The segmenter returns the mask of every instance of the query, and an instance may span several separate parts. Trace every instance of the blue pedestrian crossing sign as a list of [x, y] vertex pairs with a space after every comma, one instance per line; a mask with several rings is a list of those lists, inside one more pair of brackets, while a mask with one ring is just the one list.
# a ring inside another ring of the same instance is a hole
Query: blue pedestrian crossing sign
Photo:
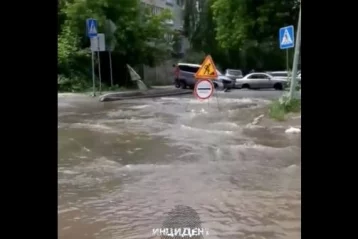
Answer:
[[291, 26], [287, 26], [279, 29], [279, 41], [280, 49], [286, 49], [293, 48], [294, 46], [294, 28], [291, 24]]
[[91, 18], [86, 20], [86, 26], [87, 36], [90, 38], [96, 37], [97, 35], [97, 21], [98, 20], [94, 19]]

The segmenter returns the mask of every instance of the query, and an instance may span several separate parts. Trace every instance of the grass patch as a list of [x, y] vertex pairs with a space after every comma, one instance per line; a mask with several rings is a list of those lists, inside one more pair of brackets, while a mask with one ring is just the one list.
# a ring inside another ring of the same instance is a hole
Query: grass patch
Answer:
[[300, 111], [301, 109], [301, 102], [299, 99], [295, 99], [289, 100], [288, 96], [284, 96], [278, 100], [272, 102], [272, 103], [269, 108], [269, 116], [274, 119], [279, 121], [283, 121], [286, 119], [286, 115], [291, 112], [295, 113]]

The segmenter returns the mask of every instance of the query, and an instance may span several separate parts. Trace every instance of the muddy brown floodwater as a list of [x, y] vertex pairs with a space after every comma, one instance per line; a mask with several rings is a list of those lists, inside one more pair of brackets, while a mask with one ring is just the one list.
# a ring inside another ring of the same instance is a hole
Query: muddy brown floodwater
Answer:
[[248, 98], [234, 99], [219, 98], [219, 110], [215, 97], [209, 102], [201, 102], [191, 97], [167, 97], [102, 103], [88, 96], [59, 96], [58, 117], [58, 144], [59, 149], [58, 172], [58, 231], [60, 239], [83, 239], [87, 238], [106, 239], [138, 239], [153, 238], [152, 229], [161, 227], [166, 213], [173, 209], [176, 205], [184, 205], [192, 208], [199, 214], [202, 225], [210, 234], [204, 238], [234, 239], [241, 238], [300, 238], [301, 202], [301, 135], [287, 135], [282, 127], [265, 127], [248, 125], [252, 120], [266, 110], [269, 100]]

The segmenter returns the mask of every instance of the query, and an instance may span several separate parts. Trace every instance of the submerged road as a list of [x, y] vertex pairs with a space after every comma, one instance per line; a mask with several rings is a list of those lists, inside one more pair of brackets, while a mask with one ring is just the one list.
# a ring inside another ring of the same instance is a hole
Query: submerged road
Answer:
[[201, 221], [201, 226], [210, 233], [203, 238], [223, 239], [240, 238], [300, 238], [301, 202], [301, 151], [300, 135], [286, 135], [284, 127], [254, 127], [249, 124], [257, 116], [267, 111], [269, 99], [278, 98], [282, 92], [276, 91], [235, 91], [228, 93], [220, 93], [206, 102], [200, 102], [190, 95], [184, 96], [109, 102], [100, 102], [96, 99], [81, 95], [58, 95], [58, 140], [59, 148], [58, 179], [59, 187], [58, 224], [59, 238], [133, 239], [158, 238], [152, 235], [152, 229], [161, 227], [167, 213], [177, 206], [182, 205], [190, 207], [196, 211]]

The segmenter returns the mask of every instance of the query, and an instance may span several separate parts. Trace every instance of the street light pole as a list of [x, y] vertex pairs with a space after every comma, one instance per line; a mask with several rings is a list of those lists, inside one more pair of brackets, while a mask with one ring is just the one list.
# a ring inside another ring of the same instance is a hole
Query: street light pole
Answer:
[[300, 2], [300, 6], [298, 23], [296, 39], [296, 44], [295, 48], [293, 64], [292, 71], [292, 80], [290, 88], [290, 96], [289, 94], [290, 100], [294, 97], [294, 95], [296, 86], [298, 62], [299, 60], [300, 51], [301, 37], [301, 0]]

